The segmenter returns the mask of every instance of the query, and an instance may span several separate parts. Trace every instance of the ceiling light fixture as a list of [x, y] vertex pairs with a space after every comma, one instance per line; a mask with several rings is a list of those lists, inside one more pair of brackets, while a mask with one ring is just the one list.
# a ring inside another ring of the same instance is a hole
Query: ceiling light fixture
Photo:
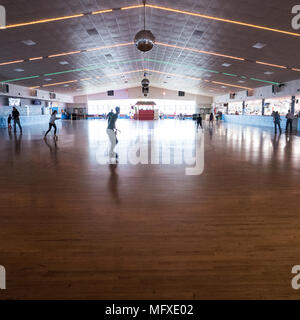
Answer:
[[17, 61], [13, 61], [0, 63], [0, 66], [9, 65], [11, 64], [22, 63], [25, 61], [23, 60], [15, 60]]
[[143, 0], [144, 8], [144, 29], [138, 32], [135, 37], [134, 40], [135, 46], [136, 44], [137, 49], [143, 52], [146, 52], [151, 51], [155, 43], [155, 38], [151, 31], [150, 30], [146, 30], [146, 0]]
[[194, 16], [206, 19], [229, 23], [243, 26], [253, 28], [279, 33], [300, 37], [300, 34], [283, 30], [257, 25], [247, 23], [239, 21], [227, 19], [220, 18], [192, 12], [175, 9], [170, 8], [166, 7], [163, 7], [155, 5], [151, 5], [147, 4], [146, 7], [157, 9], [171, 12], [184, 14], [187, 15]]
[[31, 40], [25, 40], [23, 41], [22, 42], [22, 43], [28, 46], [32, 46], [37, 44], [33, 41]]
[[43, 85], [43, 87], [45, 87], [56, 86], [65, 84], [78, 82], [78, 80], [70, 80], [72, 81], [68, 81], [55, 83]]
[[269, 66], [283, 69], [288, 69], [286, 68], [288, 67], [279, 65], [267, 63], [266, 62], [256, 61], [257, 64], [260, 64]]

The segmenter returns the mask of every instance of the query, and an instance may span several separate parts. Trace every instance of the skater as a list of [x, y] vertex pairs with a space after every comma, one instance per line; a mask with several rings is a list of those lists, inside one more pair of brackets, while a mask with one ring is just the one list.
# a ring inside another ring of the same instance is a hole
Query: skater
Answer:
[[10, 113], [7, 121], [8, 123], [8, 130], [11, 131], [12, 127], [11, 125], [12, 117]]
[[50, 131], [51, 131], [52, 127], [54, 128], [54, 138], [57, 139], [56, 132], [57, 134], [57, 128], [55, 122], [57, 120], [62, 118], [60, 118], [56, 117], [57, 113], [56, 109], [52, 114], [49, 122], [49, 128], [47, 132], [45, 133], [44, 140]]
[[20, 114], [18, 110], [14, 107], [13, 106], [12, 117], [14, 121], [14, 131], [16, 134], [16, 126], [17, 124], [19, 128], [21, 133], [22, 133], [22, 128], [20, 122]]
[[201, 129], [203, 129], [202, 124], [202, 119], [201, 114], [198, 114], [197, 119], [197, 129], [198, 131], [200, 125]]
[[293, 124], [294, 116], [289, 109], [288, 112], [286, 116], [287, 121], [286, 124], [286, 133], [288, 133], [288, 127], [290, 127], [290, 133], [292, 133], [293, 128]]
[[280, 116], [277, 110], [274, 115], [274, 120], [275, 130], [275, 134], [277, 134], [277, 125], [278, 127], [281, 135], [282, 131], [281, 126], [281, 121], [282, 121]]
[[110, 112], [110, 116], [108, 118], [108, 123], [107, 134], [109, 138], [110, 142], [110, 146], [109, 157], [112, 158], [118, 158], [117, 153], [114, 152], [114, 149], [117, 143], [116, 130], [117, 132], [116, 126], [116, 122], [118, 118], [118, 116], [120, 112], [120, 108], [118, 107], [116, 107], [116, 113]]

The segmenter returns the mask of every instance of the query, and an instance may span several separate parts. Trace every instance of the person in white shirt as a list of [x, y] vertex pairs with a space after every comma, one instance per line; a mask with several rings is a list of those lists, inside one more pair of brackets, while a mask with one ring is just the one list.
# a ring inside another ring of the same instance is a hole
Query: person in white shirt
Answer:
[[288, 132], [288, 127], [290, 127], [290, 131], [292, 134], [293, 124], [294, 116], [289, 109], [288, 112], [286, 116], [287, 121], [286, 124], [286, 132]]
[[56, 138], [57, 128], [55, 122], [56, 120], [61, 119], [56, 116], [57, 115], [57, 111], [56, 110], [52, 113], [49, 123], [49, 128], [47, 132], [45, 134], [44, 138], [46, 138], [46, 137], [51, 130], [53, 126], [54, 129], [54, 138]]

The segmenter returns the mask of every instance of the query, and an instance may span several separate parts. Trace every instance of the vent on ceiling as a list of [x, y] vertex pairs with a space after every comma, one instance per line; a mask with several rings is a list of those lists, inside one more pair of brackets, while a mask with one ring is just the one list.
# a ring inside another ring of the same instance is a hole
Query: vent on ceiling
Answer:
[[193, 36], [198, 37], [202, 37], [202, 36], [204, 32], [200, 30], [196, 30], [193, 32]]
[[99, 35], [99, 34], [96, 28], [91, 28], [93, 29], [89, 29], [88, 28], [87, 33], [91, 36]]
[[105, 57], [109, 60], [113, 60], [113, 56], [110, 54], [105, 54]]

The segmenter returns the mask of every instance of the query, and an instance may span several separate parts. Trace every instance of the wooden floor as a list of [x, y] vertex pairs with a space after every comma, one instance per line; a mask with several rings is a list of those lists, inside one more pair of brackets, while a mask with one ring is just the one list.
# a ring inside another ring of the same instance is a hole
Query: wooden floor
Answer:
[[[99, 121], [62, 122], [57, 145], [50, 136], [47, 143], [42, 140], [42, 127], [24, 128], [23, 135], [9, 136], [6, 130], [0, 130], [0, 265], [5, 266], [7, 274], [7, 291], [0, 291], [0, 299], [213, 299], [300, 299], [300, 292], [291, 289], [292, 267], [300, 262], [300, 138], [296, 136], [275, 138], [272, 131], [224, 124], [205, 130], [205, 170], [201, 176], [185, 176], [185, 165], [99, 165], [99, 154], [107, 148], [106, 123]], [[186, 147], [194, 147], [195, 130], [193, 121], [177, 121], [169, 120], [154, 124], [149, 122], [139, 123], [120, 119], [118, 125], [122, 132], [118, 137], [123, 147], [138, 136], [149, 138], [154, 131], [154, 138], [163, 144], [173, 139], [173, 143], [183, 142]]]

